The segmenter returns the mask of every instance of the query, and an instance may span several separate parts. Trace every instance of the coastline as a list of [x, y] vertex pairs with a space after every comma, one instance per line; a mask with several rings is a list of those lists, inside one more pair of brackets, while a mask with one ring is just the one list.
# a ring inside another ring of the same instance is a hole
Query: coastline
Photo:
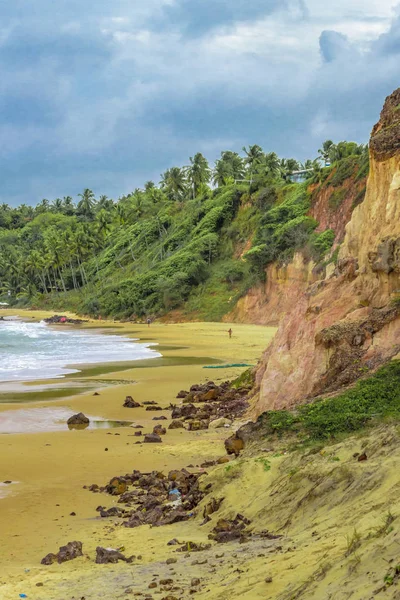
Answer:
[[[54, 581], [78, 567], [73, 563], [57, 568], [49, 567], [44, 571], [39, 562], [43, 556], [71, 539], [83, 539], [90, 554], [97, 544], [112, 546], [121, 533], [118, 528], [114, 535], [105, 534], [105, 526], [110, 524], [95, 518], [95, 510], [101, 499], [81, 488], [95, 482], [104, 484], [115, 474], [128, 472], [135, 468], [143, 471], [157, 469], [167, 471], [224, 455], [223, 441], [227, 436], [227, 430], [209, 430], [197, 432], [170, 430], [160, 445], [136, 445], [132, 428], [77, 431], [68, 431], [27, 434], [0, 435], [0, 479], [20, 482], [1, 500], [0, 523], [3, 543], [0, 549], [0, 566], [9, 587], [4, 589], [4, 599], [9, 589], [25, 593], [35, 586], [35, 577], [54, 576]], [[110, 421], [129, 420], [142, 424], [148, 432], [154, 427], [153, 414], [141, 409], [125, 409], [122, 405], [126, 396], [131, 395], [140, 402], [154, 400], [164, 407], [175, 401], [177, 391], [210, 379], [220, 382], [237, 377], [245, 369], [238, 367], [215, 369], [202, 369], [212, 360], [227, 364], [242, 362], [254, 364], [275, 333], [275, 329], [258, 326], [233, 324], [233, 339], [228, 339], [226, 323], [180, 323], [175, 325], [155, 323], [151, 326], [129, 323], [118, 323], [118, 333], [134, 336], [147, 343], [158, 343], [163, 355], [159, 365], [138, 365], [99, 373], [96, 369], [74, 375], [72, 381], [79, 379], [95, 383], [101, 395], [93, 396], [93, 389], [67, 398], [29, 401], [29, 408], [64, 407], [73, 413], [81, 411]], [[49, 313], [13, 310], [17, 313], [40, 320]], [[22, 410], [23, 404], [0, 403], [0, 413], [7, 410]], [[157, 536], [169, 536], [169, 527], [157, 529]], [[65, 596], [47, 596], [44, 588], [39, 597], [57, 599]], [[128, 535], [137, 547], [137, 536], [137, 531]], [[96, 321], [84, 324], [95, 329], [100, 324]], [[142, 554], [146, 556], [145, 543], [141, 540]], [[170, 418], [170, 412], [161, 412], [156, 414]], [[114, 323], [100, 323], [112, 328]], [[32, 575], [23, 574], [27, 567]], [[75, 511], [76, 517], [68, 516]]]

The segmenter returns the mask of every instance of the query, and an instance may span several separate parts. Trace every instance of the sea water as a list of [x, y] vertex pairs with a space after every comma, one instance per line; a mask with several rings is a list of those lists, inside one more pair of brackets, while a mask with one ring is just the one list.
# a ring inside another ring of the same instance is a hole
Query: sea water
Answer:
[[84, 330], [63, 329], [49, 326], [43, 322], [37, 323], [24, 322], [16, 319], [0, 320], [0, 382], [21, 381], [60, 378], [70, 373], [77, 372], [71, 365], [108, 363], [113, 362], [125, 362], [137, 360], [154, 358], [161, 355], [147, 345], [125, 337]]

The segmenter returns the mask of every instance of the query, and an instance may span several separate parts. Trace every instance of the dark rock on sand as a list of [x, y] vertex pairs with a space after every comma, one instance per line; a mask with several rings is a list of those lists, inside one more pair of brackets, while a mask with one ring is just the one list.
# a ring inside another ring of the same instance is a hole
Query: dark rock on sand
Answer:
[[153, 433], [159, 435], [157, 436], [165, 435], [166, 433], [166, 429], [160, 425], [156, 425], [153, 429]]
[[130, 396], [126, 396], [123, 406], [127, 408], [136, 408], [141, 407], [141, 404], [137, 402]]
[[128, 557], [130, 558], [125, 557], [122, 553], [116, 550], [109, 548], [97, 547], [96, 550], [96, 561], [95, 559], [96, 564], [116, 564], [120, 560], [128, 563], [132, 563], [134, 559], [134, 556]]
[[54, 316], [44, 319], [44, 322], [50, 324], [56, 324], [60, 323], [65, 324], [65, 323], [70, 324], [80, 324], [88, 322], [87, 320], [78, 319], [74, 319], [67, 317], [64, 315], [52, 315]]
[[83, 555], [82, 548], [82, 542], [74, 541], [75, 542], [70, 542], [65, 546], [60, 547], [59, 552], [56, 554], [50, 553], [42, 559], [41, 564], [46, 565], [50, 565], [56, 562], [60, 564], [74, 559]]
[[225, 446], [226, 450], [229, 455], [233, 454], [237, 457], [239, 455], [241, 450], [243, 450], [244, 446], [244, 444], [243, 440], [233, 435], [225, 441]]
[[112, 495], [120, 495], [126, 492], [128, 487], [127, 482], [124, 478], [120, 477], [115, 477], [110, 480], [110, 481], [106, 488], [107, 493], [111, 494]]
[[181, 428], [185, 428], [183, 422], [179, 420], [174, 419], [170, 424], [168, 427], [168, 429], [172, 429], [170, 430]]
[[147, 443], [161, 443], [162, 441], [161, 437], [158, 435], [154, 433], [150, 433], [152, 434], [146, 434], [144, 438], [144, 442]]
[[67, 422], [68, 425], [82, 425], [89, 424], [90, 422], [89, 418], [87, 417], [82, 413], [78, 413], [70, 417]]
[[236, 539], [245, 540], [249, 535], [246, 531], [246, 527], [252, 522], [240, 514], [237, 514], [234, 520], [223, 519], [219, 519], [216, 525], [209, 536], [210, 539], [214, 539], [217, 543], [225, 543]]
[[172, 411], [172, 419], [187, 418], [195, 415], [197, 411], [197, 409], [194, 404], [188, 404], [181, 407], [179, 407], [175, 406]]

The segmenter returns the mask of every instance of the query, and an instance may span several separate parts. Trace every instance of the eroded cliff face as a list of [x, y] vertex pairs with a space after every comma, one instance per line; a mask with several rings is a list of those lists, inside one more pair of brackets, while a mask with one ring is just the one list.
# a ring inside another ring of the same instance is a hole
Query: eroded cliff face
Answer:
[[233, 311], [224, 317], [224, 321], [233, 322], [249, 323], [272, 326], [277, 326], [283, 315], [288, 313], [292, 308], [294, 303], [299, 296], [303, 294], [310, 284], [319, 278], [313, 271], [314, 265], [313, 261], [306, 261], [301, 254], [296, 254], [291, 262], [286, 265], [280, 265], [272, 264], [267, 268], [265, 284], [253, 288], [242, 298], [238, 302]]
[[[272, 264], [267, 267], [266, 272], [265, 282], [249, 290], [237, 303], [234, 309], [222, 319], [226, 322], [248, 323], [272, 326], [277, 326], [282, 318], [291, 311], [299, 296], [305, 293], [309, 286], [332, 272], [334, 268], [333, 263], [324, 267], [316, 265], [306, 252], [296, 253], [292, 261], [285, 265], [277, 264]], [[345, 234], [345, 228], [350, 219], [355, 206], [363, 201], [365, 194], [366, 177], [357, 180], [353, 177], [349, 177], [338, 189], [331, 185], [330, 178], [322, 185], [313, 185], [309, 190], [311, 197], [311, 206], [308, 214], [318, 222], [317, 233], [330, 229], [335, 232], [335, 239], [334, 248], [343, 242]], [[339, 190], [342, 197], [338, 207], [331, 201]], [[250, 240], [247, 249], [251, 247]]]
[[346, 229], [335, 271], [316, 281], [306, 277], [287, 301], [290, 309], [282, 319], [276, 337], [263, 356], [257, 371], [258, 394], [256, 398], [255, 413], [292, 406], [309, 398], [337, 389], [353, 381], [364, 373], [389, 359], [400, 351], [400, 299], [400, 252], [400, 88], [386, 99], [379, 123], [373, 129], [370, 145], [371, 165], [365, 200], [355, 208]]

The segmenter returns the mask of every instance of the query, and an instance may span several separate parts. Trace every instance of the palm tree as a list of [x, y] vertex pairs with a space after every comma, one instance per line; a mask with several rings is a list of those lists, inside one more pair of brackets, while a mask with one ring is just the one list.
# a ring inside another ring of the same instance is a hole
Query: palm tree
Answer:
[[57, 198], [52, 202], [51, 207], [52, 211], [57, 213], [62, 212], [63, 208], [63, 202], [60, 198]]
[[178, 201], [183, 199], [184, 195], [186, 191], [186, 185], [187, 183], [184, 169], [177, 167], [172, 167], [165, 172], [161, 177], [161, 186], [166, 192], [170, 199]]
[[186, 167], [186, 171], [189, 182], [193, 191], [193, 199], [197, 195], [201, 185], [208, 184], [211, 178], [211, 171], [207, 159], [200, 153], [196, 153], [194, 158], [190, 157], [190, 166]]
[[145, 192], [149, 192], [154, 189], [156, 187], [154, 182], [149, 180], [145, 183], [144, 188]]
[[221, 158], [216, 161], [213, 176], [213, 183], [219, 186], [225, 185], [228, 180], [232, 179], [235, 181], [244, 179], [245, 169], [244, 160], [236, 152], [228, 151], [223, 151], [221, 154]]
[[72, 216], [75, 212], [75, 206], [73, 202], [73, 200], [71, 196], [64, 196], [62, 201], [63, 209], [62, 209], [65, 215]]
[[322, 147], [318, 151], [321, 157], [325, 164], [326, 165], [330, 161], [332, 154], [333, 153], [335, 149], [335, 145], [332, 140], [327, 140], [323, 142]]
[[35, 210], [37, 214], [43, 213], [48, 211], [50, 207], [50, 204], [48, 200], [46, 199], [44, 199], [37, 205]]
[[97, 214], [96, 218], [97, 226], [97, 230], [101, 238], [105, 238], [110, 229], [110, 223], [111, 221], [110, 216], [106, 209], [102, 208]]
[[93, 217], [93, 211], [95, 203], [95, 196], [92, 190], [86, 188], [82, 193], [77, 195], [81, 198], [78, 204], [78, 211], [84, 216], [88, 218]]
[[103, 209], [107, 211], [111, 211], [114, 207], [114, 203], [113, 200], [108, 198], [107, 195], [101, 195], [97, 204], [97, 210], [100, 211]]
[[264, 155], [262, 148], [256, 144], [248, 147], [243, 146], [242, 150], [245, 152], [246, 156], [244, 160], [245, 164], [247, 165], [249, 170], [250, 184], [251, 186], [253, 174], [256, 165], [260, 163]]

